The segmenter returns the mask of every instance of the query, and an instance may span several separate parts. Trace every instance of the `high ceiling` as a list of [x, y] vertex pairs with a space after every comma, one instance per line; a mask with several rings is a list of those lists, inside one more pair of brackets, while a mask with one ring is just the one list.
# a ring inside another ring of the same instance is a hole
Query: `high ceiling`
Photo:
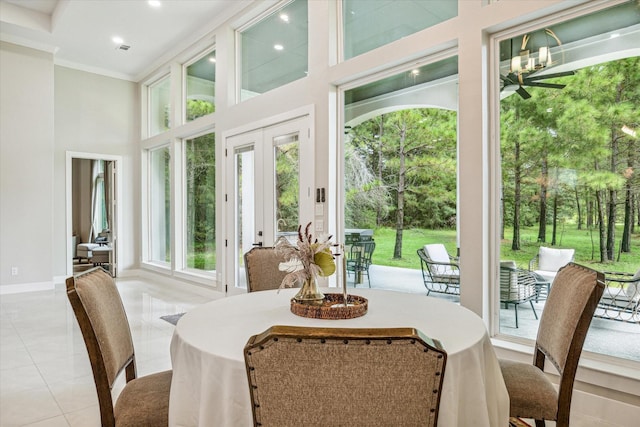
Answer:
[[[55, 53], [55, 63], [133, 81], [138, 81], [214, 29], [254, 0], [161, 0], [160, 7], [154, 8], [145, 0], [0, 0], [0, 40]], [[118, 44], [112, 40], [116, 35], [123, 41]], [[128, 50], [120, 49], [122, 45], [131, 46]]]

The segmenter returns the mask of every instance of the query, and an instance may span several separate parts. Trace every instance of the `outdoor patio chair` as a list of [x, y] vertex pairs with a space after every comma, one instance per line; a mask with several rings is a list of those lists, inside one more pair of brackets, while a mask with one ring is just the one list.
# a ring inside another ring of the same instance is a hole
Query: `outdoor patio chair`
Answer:
[[529, 302], [533, 311], [535, 318], [538, 319], [537, 313], [533, 304], [537, 294], [536, 279], [535, 275], [529, 271], [517, 268], [515, 261], [502, 261], [500, 265], [500, 302], [504, 304], [507, 309], [509, 304], [514, 304], [515, 316], [515, 325], [518, 329], [518, 305]]
[[[137, 378], [136, 362], [132, 339], [126, 314], [114, 280], [109, 273], [99, 266], [66, 280], [67, 295], [81, 330], [89, 356], [97, 392], [102, 427], [164, 426], [168, 424], [169, 395], [172, 378], [171, 370]], [[116, 380], [124, 370], [126, 377], [126, 384], [113, 405], [112, 389]]]
[[447, 356], [440, 343], [423, 335], [414, 328], [357, 329], [281, 326], [273, 326], [264, 332], [248, 339], [244, 352], [255, 426], [350, 425], [368, 426], [377, 425], [394, 426], [407, 425], [436, 426]]
[[605, 272], [605, 283], [606, 287], [595, 314], [596, 317], [634, 323], [640, 323], [640, 269], [635, 273]]
[[[537, 427], [544, 427], [545, 420], [556, 421], [556, 427], [569, 427], [571, 401], [575, 376], [586, 335], [595, 311], [605, 287], [603, 273], [570, 262], [558, 272], [550, 292], [541, 316], [534, 352], [533, 364], [500, 360], [500, 365], [510, 399], [510, 417], [535, 418]], [[559, 375], [558, 390], [544, 372], [545, 360], [555, 367]]]
[[460, 276], [457, 258], [451, 257], [443, 244], [428, 244], [417, 251], [421, 261], [421, 267], [424, 284], [427, 290], [427, 296], [432, 292], [459, 295]]
[[288, 272], [279, 270], [280, 263], [286, 261], [281, 254], [278, 253], [274, 247], [255, 247], [244, 254], [244, 260], [247, 283], [247, 291], [249, 292], [278, 289]]
[[354, 288], [357, 284], [362, 283], [362, 275], [366, 275], [367, 277], [369, 288], [371, 286], [369, 270], [372, 260], [372, 255], [375, 249], [376, 245], [372, 239], [368, 241], [364, 241], [354, 242], [349, 248], [347, 256], [346, 268], [348, 273], [355, 273], [354, 284]]

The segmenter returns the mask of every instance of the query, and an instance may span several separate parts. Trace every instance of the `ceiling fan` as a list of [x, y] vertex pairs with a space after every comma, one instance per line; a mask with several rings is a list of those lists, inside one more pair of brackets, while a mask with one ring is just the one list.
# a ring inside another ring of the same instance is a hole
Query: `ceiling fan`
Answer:
[[[516, 92], [524, 99], [530, 98], [531, 96], [524, 87], [537, 87], [557, 89], [562, 89], [567, 85], [554, 83], [547, 83], [540, 81], [552, 78], [574, 75], [575, 71], [569, 71], [540, 75], [535, 75], [536, 72], [549, 66], [553, 65], [550, 48], [548, 44], [540, 46], [537, 55], [531, 54], [527, 46], [531, 36], [527, 34], [522, 37], [522, 42], [519, 54], [511, 57], [509, 73], [505, 75], [500, 76], [502, 83], [501, 91], [509, 87], [517, 86]], [[551, 36], [557, 43], [559, 47], [561, 43], [559, 39], [551, 29], [544, 29], [545, 36]], [[510, 43], [513, 44], [513, 38]]]
[[537, 87], [557, 89], [563, 89], [566, 85], [562, 84], [539, 82], [541, 80], [572, 75], [575, 75], [574, 71], [563, 72], [543, 75], [530, 75], [528, 76], [521, 72], [512, 72], [504, 76], [500, 76], [503, 83], [502, 90], [510, 86], [518, 86], [518, 88], [514, 91], [519, 94], [523, 99], [527, 99], [531, 97], [530, 93], [525, 90], [524, 86], [531, 87]]

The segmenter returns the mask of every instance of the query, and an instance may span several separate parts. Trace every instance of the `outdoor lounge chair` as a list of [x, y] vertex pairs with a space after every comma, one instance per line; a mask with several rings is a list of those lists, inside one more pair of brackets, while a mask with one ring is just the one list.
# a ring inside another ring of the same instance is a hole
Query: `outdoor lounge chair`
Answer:
[[605, 283], [606, 287], [595, 314], [596, 317], [634, 323], [640, 323], [640, 268], [635, 274], [614, 272], [605, 272]]
[[559, 269], [566, 265], [574, 260], [575, 253], [575, 249], [560, 249], [541, 246], [537, 254], [529, 263], [529, 270], [534, 272], [537, 278], [538, 294], [535, 300], [541, 299], [545, 299], [549, 292], [550, 287]]
[[506, 309], [510, 303], [514, 305], [515, 315], [515, 325], [518, 329], [518, 305], [529, 302], [533, 311], [535, 318], [538, 319], [537, 313], [533, 304], [537, 294], [536, 279], [535, 275], [529, 271], [517, 268], [515, 261], [502, 261], [500, 267], [500, 302], [505, 304]]
[[427, 290], [427, 296], [432, 292], [459, 295], [459, 289], [460, 281], [459, 268], [456, 258], [450, 256], [443, 244], [428, 244], [417, 251], [421, 261], [421, 267], [424, 284]]

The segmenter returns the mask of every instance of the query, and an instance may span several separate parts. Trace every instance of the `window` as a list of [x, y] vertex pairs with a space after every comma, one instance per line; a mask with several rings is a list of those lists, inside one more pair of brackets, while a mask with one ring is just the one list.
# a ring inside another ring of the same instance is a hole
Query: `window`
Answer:
[[240, 50], [240, 63], [241, 77], [239, 100], [245, 100], [306, 76], [308, 69], [308, 35], [307, 0], [295, 0], [248, 28], [238, 33]]
[[215, 244], [216, 230], [216, 209], [215, 196], [216, 192], [215, 171], [215, 134], [211, 133], [185, 141], [185, 198], [186, 202], [185, 211], [185, 264], [187, 268], [211, 272], [216, 270], [216, 248]]
[[[555, 270], [567, 261], [560, 249], [573, 256], [575, 262], [599, 271], [635, 274], [640, 268], [640, 243], [633, 228], [637, 215], [638, 182], [637, 178], [639, 141], [637, 112], [640, 108], [637, 89], [640, 85], [640, 59], [628, 49], [637, 33], [637, 3], [628, 2], [608, 9], [511, 37], [500, 42], [500, 73], [503, 84], [500, 103], [501, 203], [501, 291], [500, 330], [501, 334], [536, 339], [538, 324], [535, 316], [543, 310], [547, 289], [554, 286], [546, 270]], [[631, 344], [636, 338], [640, 313], [632, 309], [640, 297], [632, 285], [621, 292], [621, 284], [611, 282], [593, 320], [584, 345], [585, 350], [639, 361], [636, 345]], [[538, 270], [540, 275], [531, 277], [529, 270]], [[533, 292], [527, 290], [526, 283], [534, 283]], [[520, 273], [509, 277], [509, 268]]]
[[185, 74], [186, 82], [186, 120], [187, 122], [214, 112], [215, 110], [215, 83], [216, 61], [215, 51], [212, 51], [193, 63], [187, 66]]
[[148, 105], [149, 109], [148, 113], [149, 131], [149, 136], [153, 136], [168, 130], [171, 126], [170, 115], [171, 113], [170, 108], [171, 104], [170, 99], [170, 79], [168, 75], [157, 82], [149, 86], [149, 96]]
[[163, 147], [149, 151], [149, 173], [150, 191], [148, 204], [149, 208], [149, 261], [167, 265], [171, 263], [171, 225], [170, 218], [171, 190], [170, 163], [171, 157], [169, 147]]
[[361, 0], [343, 0], [344, 60], [348, 59], [369, 51], [449, 19], [457, 16], [458, 2], [449, 0], [412, 1], [405, 1], [385, 0], [381, 1]]
[[[452, 57], [414, 69], [410, 69], [345, 91], [344, 186], [344, 207], [345, 242], [375, 239], [376, 246], [373, 255], [373, 264], [420, 271], [421, 264], [416, 252], [426, 244], [445, 244], [450, 255], [456, 255], [458, 246], [457, 219], [457, 56]], [[445, 286], [435, 285], [434, 292], [445, 291]], [[392, 282], [383, 286], [398, 290], [397, 285]], [[450, 287], [453, 297], [457, 299], [457, 288]], [[356, 275], [355, 281], [362, 279]]]

